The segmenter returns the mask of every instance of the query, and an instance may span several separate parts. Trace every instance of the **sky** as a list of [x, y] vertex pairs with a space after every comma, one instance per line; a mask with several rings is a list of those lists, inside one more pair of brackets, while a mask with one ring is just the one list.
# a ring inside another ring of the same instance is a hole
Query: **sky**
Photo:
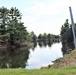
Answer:
[[12, 7], [17, 7], [20, 11], [22, 14], [22, 23], [23, 21], [26, 28], [27, 26], [27, 30], [30, 32], [34, 31], [35, 34], [38, 35], [41, 33], [41, 34], [46, 33], [56, 34], [56, 35], [60, 34], [61, 27], [65, 22], [66, 19], [69, 19], [69, 23], [71, 23], [69, 10], [69, 6], [71, 6], [73, 14], [74, 21], [76, 24], [76, 0], [0, 0], [0, 7], [1, 7], [3, 6], [8, 8], [8, 9]]

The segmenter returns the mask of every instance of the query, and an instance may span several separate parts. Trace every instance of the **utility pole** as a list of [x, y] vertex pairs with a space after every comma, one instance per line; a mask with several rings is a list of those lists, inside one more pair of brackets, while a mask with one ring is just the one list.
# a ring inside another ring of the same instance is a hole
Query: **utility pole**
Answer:
[[72, 29], [74, 41], [75, 50], [76, 48], [76, 39], [75, 30], [75, 26], [73, 18], [72, 10], [70, 6], [69, 8], [70, 14], [72, 26]]

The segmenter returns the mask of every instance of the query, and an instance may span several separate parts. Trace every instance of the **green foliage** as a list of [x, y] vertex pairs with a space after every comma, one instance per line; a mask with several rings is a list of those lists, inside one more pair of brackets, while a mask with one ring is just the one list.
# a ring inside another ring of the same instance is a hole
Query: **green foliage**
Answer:
[[51, 38], [51, 34], [50, 33], [47, 35], [47, 39], [50, 40]]
[[36, 34], [32, 31], [30, 34], [32, 40], [30, 41], [37, 42], [37, 38]]
[[35, 43], [37, 40], [37, 36], [34, 34], [32, 38]]
[[47, 39], [47, 34], [45, 32], [43, 35], [43, 41], [46, 41]]
[[17, 42], [22, 42], [26, 40], [27, 40], [28, 33], [26, 29], [26, 27], [24, 27], [24, 23], [21, 22], [21, 14], [19, 10], [15, 7], [16, 8], [11, 7], [13, 8], [9, 9], [3, 7], [1, 8], [0, 9], [0, 39], [1, 41], [0, 42], [4, 42], [5, 43], [10, 42], [8, 43], [13, 44]]
[[6, 26], [7, 28], [8, 18], [8, 14], [9, 10], [6, 8], [2, 7], [1, 9], [0, 7], [0, 42], [5, 42], [6, 41], [8, 37], [7, 33], [7, 29]]
[[38, 39], [41, 40], [42, 40], [42, 36], [43, 38], [42, 34], [39, 34]]
[[[74, 49], [73, 36], [72, 29], [72, 25], [70, 24], [69, 23], [67, 18], [65, 22], [62, 26], [61, 29], [61, 34], [60, 32], [62, 43], [62, 48], [63, 54], [68, 53], [68, 50], [71, 49], [73, 50]], [[75, 27], [75, 33], [76, 31], [76, 25]]]
[[62, 41], [71, 42], [73, 42], [73, 36], [72, 31], [72, 27], [69, 23], [67, 18], [65, 22], [63, 26], [62, 24], [61, 31], [61, 37]]
[[49, 34], [43, 33], [45, 34], [39, 34], [38, 36], [38, 40], [41, 41], [47, 41], [52, 42], [54, 38], [55, 39], [57, 39], [55, 38], [60, 39], [60, 36], [58, 35], [56, 35], [48, 33]]

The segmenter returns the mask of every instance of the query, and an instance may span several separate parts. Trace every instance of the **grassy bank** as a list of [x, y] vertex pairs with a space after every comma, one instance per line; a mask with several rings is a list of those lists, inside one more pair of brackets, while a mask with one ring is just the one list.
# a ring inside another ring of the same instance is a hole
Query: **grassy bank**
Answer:
[[71, 51], [69, 54], [65, 54], [64, 57], [60, 58], [56, 60], [55, 60], [53, 65], [47, 65], [49, 66], [45, 68], [51, 69], [49, 68], [54, 68], [58, 69], [59, 68], [63, 68], [67, 66], [76, 66], [76, 50]]
[[52, 66], [50, 64], [48, 67], [40, 69], [29, 70], [21, 68], [15, 69], [0, 69], [0, 75], [76, 75], [76, 50], [73, 51], [69, 53], [71, 54], [66, 54], [63, 58], [57, 59]]
[[76, 75], [76, 67], [72, 67], [74, 66], [70, 67], [69, 67], [61, 69], [42, 69], [36, 70], [32, 70], [18, 69], [0, 69], [0, 75]]

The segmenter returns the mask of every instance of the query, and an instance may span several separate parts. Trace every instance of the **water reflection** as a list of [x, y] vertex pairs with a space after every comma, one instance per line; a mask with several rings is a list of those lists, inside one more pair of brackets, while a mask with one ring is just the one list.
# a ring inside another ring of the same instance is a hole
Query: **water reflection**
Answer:
[[38, 42], [38, 44], [42, 49], [43, 43], [43, 42]]
[[27, 60], [29, 56], [29, 50], [25, 50], [25, 48], [18, 48], [14, 49], [9, 49], [6, 51], [0, 51], [0, 68], [19, 68], [20, 67], [25, 68], [27, 63]]
[[43, 66], [46, 66], [52, 63], [52, 61], [53, 61], [58, 58], [63, 56], [61, 50], [61, 43], [56, 43], [48, 42], [44, 41], [46, 42], [38, 42], [40, 43], [34, 42], [34, 43], [33, 47], [28, 50], [29, 49], [23, 48], [14, 48], [14, 49], [10, 47], [9, 49], [4, 51], [0, 51], [0, 68], [17, 68], [22, 67], [20, 68], [25, 68], [25, 67], [29, 69], [30, 68], [39, 68]]
[[[48, 42], [48, 46], [51, 47], [53, 43], [54, 42]], [[58, 42], [57, 41], [57, 43], [58, 43]]]
[[[51, 47], [54, 42], [46, 41], [42, 41], [44, 42], [33, 42], [34, 44], [32, 48], [34, 50], [37, 46], [38, 45], [40, 46], [38, 47], [42, 47], [40, 48], [48, 46]], [[57, 43], [58, 43], [58, 42], [57, 41]]]
[[25, 67], [28, 69], [32, 69], [39, 68], [43, 66], [47, 66], [48, 65], [53, 63], [51, 62], [63, 56], [61, 49], [62, 46], [61, 43], [56, 43], [46, 42], [46, 44], [43, 42], [38, 42], [36, 48], [35, 46], [34, 50], [30, 49], [30, 52], [28, 61], [28, 65]]

